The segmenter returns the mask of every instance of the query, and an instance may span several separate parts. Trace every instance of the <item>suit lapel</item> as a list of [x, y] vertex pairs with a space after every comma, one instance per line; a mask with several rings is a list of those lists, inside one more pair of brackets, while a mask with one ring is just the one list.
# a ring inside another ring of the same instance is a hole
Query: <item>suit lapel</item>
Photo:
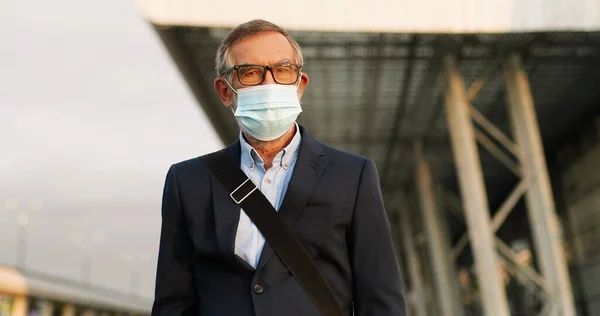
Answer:
[[[291, 227], [297, 219], [317, 184], [327, 163], [325, 157], [316, 141], [301, 126], [302, 139], [296, 164], [283, 201], [279, 211], [279, 215], [286, 224]], [[261, 269], [272, 256], [274, 251], [266, 242], [262, 252], [257, 269]]]
[[[252, 269], [242, 260], [235, 255], [235, 238], [238, 226], [241, 208], [233, 202], [229, 196], [230, 192], [222, 185], [216, 177], [211, 176], [212, 186], [212, 193], [217, 243], [222, 254], [231, 264], [244, 270]], [[238, 166], [240, 163], [241, 151], [239, 141], [237, 141], [221, 151], [224, 159], [232, 159]]]

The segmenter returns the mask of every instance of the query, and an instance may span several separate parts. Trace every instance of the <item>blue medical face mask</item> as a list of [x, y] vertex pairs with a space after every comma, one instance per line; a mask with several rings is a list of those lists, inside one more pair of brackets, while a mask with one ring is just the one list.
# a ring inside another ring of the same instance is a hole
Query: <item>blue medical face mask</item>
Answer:
[[289, 130], [296, 120], [298, 116], [302, 111], [298, 96], [298, 86], [292, 85], [267, 84], [245, 88], [237, 90], [233, 89], [237, 94], [236, 108], [234, 114], [242, 129], [254, 138], [263, 141], [270, 141], [278, 138], [282, 136]]

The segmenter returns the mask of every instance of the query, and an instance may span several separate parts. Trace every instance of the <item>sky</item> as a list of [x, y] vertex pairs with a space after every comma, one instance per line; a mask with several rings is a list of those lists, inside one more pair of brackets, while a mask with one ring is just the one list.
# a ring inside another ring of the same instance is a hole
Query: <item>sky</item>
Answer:
[[82, 280], [81, 265], [85, 256], [91, 260], [91, 283], [128, 292], [132, 290], [131, 276], [140, 278], [139, 285], [132, 289], [147, 298], [152, 298], [160, 227], [160, 204], [165, 175], [171, 164], [219, 149], [222, 144], [151, 26], [139, 15], [133, 1], [121, 0], [86, 1], [76, 0], [2, 0], [0, 4], [0, 154], [0, 265], [15, 265], [17, 261], [18, 218], [28, 219], [22, 231], [26, 236], [26, 268], [75, 280]]

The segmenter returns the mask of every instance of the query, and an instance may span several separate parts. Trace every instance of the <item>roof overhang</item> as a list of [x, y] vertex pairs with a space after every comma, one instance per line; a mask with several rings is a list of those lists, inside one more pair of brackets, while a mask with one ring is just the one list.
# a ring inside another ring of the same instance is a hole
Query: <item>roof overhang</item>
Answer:
[[[523, 56], [525, 69], [529, 76], [545, 148], [552, 151], [562, 136], [595, 108], [599, 97], [597, 83], [600, 78], [600, 32], [564, 32], [501, 34], [446, 34], [326, 32], [290, 31], [302, 48], [306, 60], [303, 70], [311, 77], [311, 83], [302, 98], [303, 112], [298, 119], [316, 138], [338, 148], [371, 157], [382, 170], [389, 170], [381, 177], [384, 190], [389, 193], [411, 179], [413, 170], [411, 148], [416, 139], [426, 142], [428, 159], [439, 166], [438, 176], [443, 179], [454, 179], [448, 129], [443, 107], [440, 57], [450, 53], [458, 56], [465, 86], [469, 87], [493, 65], [495, 70], [489, 77], [477, 98], [472, 101], [473, 106], [510, 135], [504, 104], [504, 76], [496, 61], [507, 52], [515, 52]], [[214, 78], [214, 56], [216, 49], [229, 30], [225, 28], [174, 26], [165, 27], [157, 26], [156, 29], [197, 99], [224, 143], [228, 144], [237, 139], [239, 131], [231, 113], [221, 103], [212, 86]], [[510, 175], [491, 155], [482, 152], [482, 162], [486, 179], [497, 187], [505, 181], [493, 178]]]
[[352, 0], [308, 0], [290, 3], [284, 6], [277, 0], [235, 1], [161, 0], [135, 0], [140, 11], [154, 25], [170, 25], [229, 28], [254, 18], [263, 18], [291, 30], [355, 32], [402, 33], [490, 33], [521, 32], [566, 31], [585, 31], [600, 30], [600, 4], [596, 1], [578, 1], [576, 6], [569, 1], [515, 0], [485, 0], [481, 1], [463, 0], [453, 1], [441, 0], [419, 1], [371, 0], [366, 6], [364, 1]]
[[97, 288], [88, 287], [79, 283], [64, 279], [33, 272], [24, 273], [16, 269], [4, 266], [0, 266], [0, 294], [7, 294], [11, 296], [30, 296], [46, 298], [46, 299], [66, 302], [101, 308], [114, 309], [123, 312], [130, 312], [136, 314], [146, 314], [151, 306], [151, 302], [141, 300], [137, 297], [132, 296], [128, 297], [110, 290]]
[[[498, 60], [510, 52], [522, 55], [524, 68], [529, 78], [544, 146], [548, 153], [553, 152], [569, 133], [580, 128], [578, 124], [598, 111], [600, 99], [600, 31], [600, 19], [591, 1], [561, 8], [518, 4], [514, 1], [458, 1], [454, 5], [462, 11], [451, 11], [443, 0], [431, 0], [426, 7], [410, 10], [387, 6], [390, 1], [373, 0], [368, 8], [358, 5], [341, 8], [339, 0], [323, 2], [326, 7], [317, 9], [313, 1], [300, 3], [292, 15], [281, 16], [281, 6], [268, 1], [253, 2], [251, 6], [235, 1], [226, 3], [186, 1], [137, 0], [141, 10], [154, 26], [224, 144], [229, 144], [238, 137], [239, 130], [231, 114], [221, 103], [212, 86], [214, 78], [214, 58], [217, 47], [233, 27], [252, 18], [261, 17], [287, 28], [302, 48], [306, 60], [303, 71], [311, 76], [310, 85], [302, 97], [303, 112], [298, 121], [318, 139], [337, 148], [371, 157], [380, 170], [383, 193], [391, 217], [403, 208], [396, 203], [398, 189], [410, 192], [414, 182], [413, 146], [417, 140], [423, 143], [425, 155], [442, 187], [458, 192], [444, 104], [441, 57], [450, 54], [457, 57], [465, 87], [471, 87], [483, 78], [486, 83], [470, 104], [509, 136], [510, 128], [505, 108], [504, 77]], [[487, 151], [481, 150], [481, 162], [491, 208], [497, 209], [517, 182], [511, 172]], [[516, 227], [522, 217], [511, 216], [502, 229]], [[451, 236], [462, 234], [460, 222], [455, 225]], [[310, 20], [298, 17], [311, 16]]]
[[20, 295], [25, 295], [27, 292], [27, 283], [23, 275], [18, 271], [16, 269], [0, 266], [0, 294], [9, 294], [17, 296]]

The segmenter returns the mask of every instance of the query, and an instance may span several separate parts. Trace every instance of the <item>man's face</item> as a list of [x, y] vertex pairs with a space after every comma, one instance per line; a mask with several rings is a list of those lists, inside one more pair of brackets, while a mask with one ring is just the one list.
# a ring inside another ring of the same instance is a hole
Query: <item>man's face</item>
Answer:
[[[292, 63], [300, 63], [296, 59], [293, 47], [283, 35], [277, 32], [264, 32], [252, 36], [246, 37], [236, 42], [230, 47], [229, 51], [233, 65], [230, 66], [249, 64], [262, 65], [276, 65], [286, 61]], [[229, 108], [235, 104], [236, 99], [236, 95], [226, 83], [224, 78], [220, 77], [215, 80], [215, 87], [224, 105]], [[298, 91], [298, 97], [301, 98], [304, 90], [308, 84], [309, 79], [307, 75], [302, 73], [300, 80]], [[241, 84], [236, 74], [233, 70], [230, 74], [232, 87], [237, 90], [248, 87]], [[270, 72], [266, 73], [265, 79], [260, 85], [271, 84], [276, 84]]]

